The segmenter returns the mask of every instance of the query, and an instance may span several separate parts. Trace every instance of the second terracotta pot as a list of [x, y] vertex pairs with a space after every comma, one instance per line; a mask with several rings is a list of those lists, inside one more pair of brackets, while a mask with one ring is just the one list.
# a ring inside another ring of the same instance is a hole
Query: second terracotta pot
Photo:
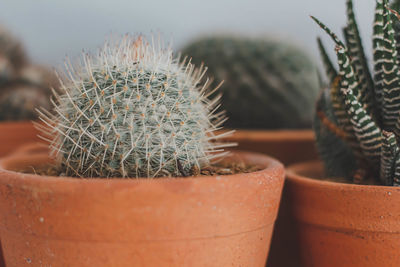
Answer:
[[[296, 249], [299, 253], [301, 264], [296, 266], [341, 267], [349, 266], [354, 267], [378, 267], [400, 266], [400, 201], [400, 188], [394, 187], [346, 184], [319, 180], [323, 175], [323, 168], [321, 162], [310, 162], [293, 165], [289, 168], [285, 187], [289, 203], [289, 209], [292, 220], [292, 228], [295, 235], [292, 240], [297, 245]], [[286, 251], [290, 255], [292, 251]]]
[[45, 165], [49, 160], [46, 155], [20, 155], [2, 160], [0, 174], [0, 232], [7, 266], [119, 266], [264, 266], [266, 259], [274, 223], [277, 214], [284, 177], [284, 170], [281, 164], [266, 156], [253, 153], [241, 153], [237, 152], [228, 160], [243, 161], [249, 164], [259, 165], [263, 170], [252, 173], [223, 176], [187, 178], [135, 179], [84, 179], [52, 177], [46, 177], [16, 172], [30, 166]]
[[0, 122], [0, 158], [6, 155], [14, 152], [19, 146], [36, 141], [40, 141], [37, 135], [39, 134], [38, 130], [34, 128], [33, 122], [28, 121], [24, 122]]
[[236, 130], [231, 136], [224, 138], [225, 141], [238, 143], [238, 146], [234, 149], [263, 153], [271, 156], [277, 159], [286, 165], [292, 164], [298, 162], [313, 160], [317, 159], [318, 155], [316, 150], [315, 143], [314, 132], [311, 130]]
[[[234, 134], [226, 138], [225, 141], [238, 143], [237, 149], [253, 151], [270, 155], [278, 159], [286, 165], [289, 165], [298, 162], [313, 160], [317, 159], [318, 155], [316, 150], [314, 132], [313, 130], [237, 130]], [[268, 263], [268, 267], [297, 267], [299, 259], [293, 240], [293, 229], [288, 218], [288, 203], [286, 190], [284, 186], [280, 207], [274, 232], [272, 239]], [[292, 251], [289, 258], [287, 251]]]

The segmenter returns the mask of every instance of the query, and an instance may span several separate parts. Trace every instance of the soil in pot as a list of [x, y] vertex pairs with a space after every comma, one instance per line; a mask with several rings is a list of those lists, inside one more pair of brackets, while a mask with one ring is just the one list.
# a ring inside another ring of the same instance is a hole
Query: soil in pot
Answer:
[[288, 197], [289, 209], [294, 231], [293, 241], [298, 246], [290, 248], [298, 250], [302, 266], [394, 266], [400, 266], [400, 255], [397, 251], [400, 247], [400, 207], [395, 204], [400, 202], [400, 188], [370, 185], [359, 185], [340, 183], [315, 179], [315, 177], [323, 177], [323, 168], [321, 162], [310, 162], [293, 165], [288, 171], [285, 189]]
[[50, 177], [19, 173], [12, 171], [28, 166], [43, 166], [49, 164], [49, 159], [46, 155], [22, 156], [5, 159], [1, 163], [0, 182], [0, 230], [7, 266], [41, 265], [64, 266], [161, 266], [264, 266], [267, 257], [270, 239], [279, 204], [284, 176], [283, 165], [266, 156], [254, 153], [235, 152], [229, 160], [259, 166], [262, 170], [249, 173], [196, 177], [148, 179], [85, 179]]
[[[182, 170], [181, 173], [182, 177], [199, 176], [229, 175], [244, 173], [249, 173], [259, 171], [263, 169], [256, 165], [247, 165], [243, 162], [222, 162], [210, 166], [206, 166], [201, 169], [194, 167], [187, 173]], [[23, 173], [34, 174], [44, 176], [66, 176], [65, 172], [60, 169], [60, 168], [53, 164], [47, 164], [49, 165], [37, 166], [25, 166], [24, 169], [16, 170], [18, 172]], [[161, 176], [155, 178], [169, 177], [166, 175]]]

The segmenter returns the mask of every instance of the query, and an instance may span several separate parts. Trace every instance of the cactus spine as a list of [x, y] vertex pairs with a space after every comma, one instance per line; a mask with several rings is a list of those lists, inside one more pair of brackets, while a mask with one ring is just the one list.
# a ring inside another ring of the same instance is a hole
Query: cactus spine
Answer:
[[135, 38], [127, 36], [116, 42], [109, 42], [94, 56], [85, 53], [81, 64], [74, 68], [68, 65], [67, 70], [68, 79], [63, 79], [61, 87], [62, 95], [55, 94], [54, 108], [57, 115], [52, 115], [45, 110], [39, 111], [41, 120], [48, 126], [43, 129], [44, 138], [49, 138], [54, 154], [58, 155], [61, 166], [68, 175], [83, 177], [139, 177], [178, 176], [189, 174], [193, 167], [201, 168], [212, 160], [226, 154], [223, 150], [224, 145], [211, 141], [219, 138], [214, 133], [225, 120], [223, 112], [217, 112], [219, 96], [211, 100], [207, 98], [213, 91], [208, 91], [208, 84], [198, 84], [207, 71], [203, 68], [196, 69], [190, 62], [173, 57], [172, 50], [139, 37]]

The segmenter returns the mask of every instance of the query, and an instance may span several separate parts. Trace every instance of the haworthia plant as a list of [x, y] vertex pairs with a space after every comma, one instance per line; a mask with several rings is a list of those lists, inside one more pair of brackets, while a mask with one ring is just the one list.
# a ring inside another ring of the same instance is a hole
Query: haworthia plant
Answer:
[[223, 105], [229, 119], [227, 126], [233, 128], [257, 128], [261, 129], [306, 128], [311, 127], [314, 104], [319, 92], [319, 84], [317, 67], [313, 59], [299, 46], [292, 42], [267, 38], [251, 38], [243, 36], [211, 36], [199, 39], [186, 46], [183, 50], [183, 54], [191, 56], [193, 62], [198, 65], [206, 61], [209, 68], [208, 74], [217, 81], [223, 80], [225, 81], [221, 89], [223, 93]]
[[[334, 67], [320, 39], [318, 41], [320, 52], [331, 86], [322, 94], [317, 103], [316, 130], [317, 142], [321, 155], [325, 162], [327, 175], [343, 175], [357, 183], [362, 183], [369, 178], [374, 178], [383, 185], [400, 186], [400, 156], [398, 143], [400, 139], [400, 74], [398, 49], [399, 31], [400, 27], [396, 28], [396, 20], [392, 14], [398, 15], [395, 10], [389, 8], [387, 0], [377, 0], [373, 28], [373, 75], [371, 74], [361, 40], [359, 30], [354, 13], [352, 0], [347, 0], [347, 24], [344, 30], [345, 44], [326, 26], [316, 18], [312, 18], [332, 39], [336, 46], [335, 51], [337, 56], [338, 70]], [[354, 162], [351, 168], [342, 162]], [[337, 148], [331, 146], [337, 144], [338, 140], [342, 141]], [[344, 151], [339, 155], [333, 151]], [[346, 147], [350, 149], [351, 153], [347, 153]], [[396, 8], [396, 2], [391, 8]]]
[[224, 112], [218, 111], [220, 95], [212, 99], [208, 98], [217, 88], [209, 91], [208, 82], [200, 83], [206, 72], [204, 67], [196, 68], [190, 62], [174, 57], [171, 49], [164, 47], [157, 42], [148, 42], [142, 37], [135, 38], [127, 36], [119, 40], [107, 43], [96, 55], [83, 54], [82, 64], [74, 67], [67, 63], [67, 78], [62, 80], [61, 94], [56, 93], [54, 102], [55, 116], [43, 109], [39, 113], [45, 127], [37, 125], [42, 130], [44, 139], [49, 139], [53, 152], [59, 160], [60, 168], [68, 175], [80, 177], [136, 177], [185, 176], [190, 174], [193, 168], [199, 169], [208, 164], [215, 158], [220, 158], [226, 154], [222, 149], [230, 145], [214, 142], [228, 133], [216, 134], [225, 120]]

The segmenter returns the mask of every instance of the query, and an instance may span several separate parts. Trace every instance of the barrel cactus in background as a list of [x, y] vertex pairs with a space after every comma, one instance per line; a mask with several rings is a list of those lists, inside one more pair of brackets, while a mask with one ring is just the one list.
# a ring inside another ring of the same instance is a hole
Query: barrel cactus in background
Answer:
[[153, 42], [149, 43], [142, 37], [135, 38], [127, 36], [121, 40], [108, 43], [95, 55], [84, 54], [81, 66], [73, 68], [69, 65], [67, 78], [62, 81], [61, 94], [55, 94], [55, 116], [44, 110], [40, 111], [40, 118], [46, 126], [37, 125], [42, 130], [44, 138], [49, 139], [53, 152], [59, 160], [61, 170], [67, 175], [82, 177], [139, 177], [182, 176], [191, 175], [194, 169], [199, 169], [209, 164], [212, 159], [222, 157], [225, 153], [222, 148], [229, 145], [211, 141], [223, 137], [213, 134], [225, 120], [224, 113], [218, 111], [219, 96], [213, 99], [207, 98], [211, 94], [206, 83], [199, 83], [205, 74], [205, 69], [201, 68], [196, 69], [193, 65], [174, 57], [170, 48], [166, 48]]
[[35, 109], [41, 107], [51, 108], [50, 100], [52, 93], [52, 89], [58, 90], [59, 84], [53, 73], [43, 67], [28, 65], [21, 69], [19, 75], [0, 86], [0, 121], [10, 121], [35, 120], [39, 117]]
[[[377, 184], [400, 186], [400, 152], [398, 144], [400, 137], [400, 77], [398, 56], [400, 51], [397, 42], [400, 32], [393, 29], [394, 22], [391, 13], [399, 17], [400, 16], [395, 10], [388, 8], [388, 0], [377, 0], [373, 30], [373, 63], [374, 75], [371, 74], [363, 48], [353, 9], [353, 4], [351, 0], [347, 0], [347, 9], [348, 21], [344, 31], [346, 45], [318, 19], [312, 17], [317, 24], [331, 37], [336, 45], [335, 49], [338, 61], [338, 71], [334, 66], [327, 55], [324, 46], [320, 42], [320, 48], [327, 75], [330, 79], [330, 86], [325, 93], [329, 98], [320, 97], [317, 106], [317, 118], [316, 125], [318, 146], [327, 166], [328, 175], [330, 170], [345, 173], [346, 178], [356, 183], [364, 183], [370, 178], [374, 178]], [[342, 150], [343, 146], [331, 146], [334, 142], [332, 138], [340, 139], [352, 153], [337, 153], [337, 148]], [[343, 162], [354, 162], [353, 168], [344, 169]]]
[[9, 85], [10, 87], [3, 88], [0, 94], [0, 121], [36, 120], [38, 116], [37, 115], [36, 108], [40, 107], [44, 107], [51, 108], [50, 104], [50, 100], [51, 94], [49, 89], [45, 88], [38, 87], [34, 85], [20, 83]]
[[304, 128], [311, 127], [315, 100], [319, 91], [319, 84], [317, 68], [310, 56], [300, 48], [287, 42], [273, 40], [226, 36], [204, 38], [190, 44], [183, 49], [183, 55], [190, 55], [193, 62], [197, 65], [204, 61], [209, 68], [209, 76], [218, 81], [225, 80], [224, 84], [221, 88], [223, 92], [223, 106], [227, 111], [229, 119], [227, 126], [234, 128], [261, 128], [265, 129], [288, 128]]
[[0, 121], [12, 121], [37, 119], [37, 113], [35, 109], [41, 106], [50, 107], [51, 88], [58, 89], [58, 82], [54, 77], [53, 73], [43, 67], [30, 64], [20, 42], [4, 28], [0, 26]]
[[13, 79], [21, 69], [24, 66], [28, 63], [28, 60], [25, 51], [22, 46], [20, 42], [4, 27], [0, 26], [0, 85], [9, 81]]
[[45, 90], [46, 92], [51, 94], [50, 89], [51, 88], [58, 90], [59, 86], [59, 81], [54, 71], [44, 66], [32, 64], [28, 64], [22, 68], [19, 74], [18, 79], [19, 82], [28, 84], [39, 87]]

